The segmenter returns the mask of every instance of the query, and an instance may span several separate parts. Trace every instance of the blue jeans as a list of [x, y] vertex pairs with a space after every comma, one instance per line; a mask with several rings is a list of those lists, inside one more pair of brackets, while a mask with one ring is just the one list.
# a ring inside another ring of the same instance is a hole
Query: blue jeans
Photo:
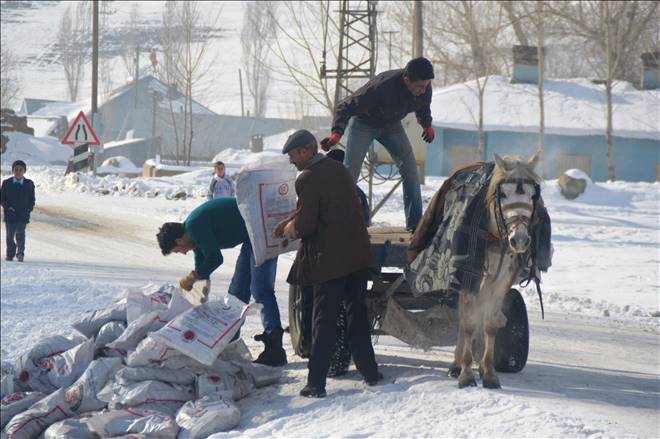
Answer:
[[25, 232], [27, 223], [23, 222], [5, 222], [6, 232], [6, 254], [7, 258], [12, 259], [16, 256], [23, 256], [25, 248]]
[[349, 125], [345, 158], [344, 163], [356, 184], [359, 177], [363, 161], [373, 140], [379, 141], [391, 155], [398, 168], [403, 181], [403, 194], [406, 223], [406, 228], [414, 230], [422, 216], [422, 202], [418, 170], [411, 145], [401, 122], [396, 123], [382, 128], [374, 128], [365, 123], [360, 121], [353, 117]]
[[277, 268], [277, 257], [266, 261], [259, 266], [255, 266], [255, 260], [251, 245], [248, 241], [242, 244], [239, 256], [237, 260], [234, 274], [229, 287], [229, 293], [244, 302], [249, 303], [251, 295], [255, 301], [263, 306], [261, 312], [262, 324], [265, 332], [270, 334], [275, 329], [282, 329], [279, 310], [276, 300], [274, 286]]

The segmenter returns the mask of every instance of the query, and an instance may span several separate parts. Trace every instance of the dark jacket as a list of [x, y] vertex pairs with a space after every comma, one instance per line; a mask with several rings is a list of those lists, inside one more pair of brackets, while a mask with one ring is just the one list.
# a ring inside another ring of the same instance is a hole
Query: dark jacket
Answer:
[[220, 250], [234, 247], [242, 243], [249, 242], [249, 236], [243, 219], [238, 208], [236, 198], [218, 198], [206, 202], [195, 209], [191, 212], [184, 223], [185, 233], [192, 238], [196, 246], [194, 250], [195, 256], [195, 269], [200, 279], [208, 279], [211, 273], [222, 264], [223, 258]]
[[30, 218], [30, 214], [34, 207], [35, 203], [35, 190], [33, 181], [24, 177], [22, 184], [14, 183], [14, 176], [2, 181], [0, 192], [1, 203], [4, 210], [4, 222], [16, 223], [28, 223]]
[[343, 100], [336, 108], [332, 131], [343, 134], [351, 117], [355, 116], [361, 121], [374, 128], [384, 127], [400, 121], [411, 112], [415, 111], [419, 124], [424, 128], [430, 127], [432, 120], [430, 106], [432, 98], [432, 89], [430, 84], [423, 95], [416, 97], [410, 93], [403, 80], [404, 69], [383, 72], [368, 82], [354, 93]]
[[342, 277], [370, 266], [371, 260], [371, 249], [360, 202], [350, 175], [342, 164], [334, 160], [324, 157], [301, 172], [296, 181], [295, 186], [298, 197], [298, 212], [295, 218], [295, 228], [301, 239], [301, 243], [287, 280], [290, 284], [305, 285], [313, 285]]

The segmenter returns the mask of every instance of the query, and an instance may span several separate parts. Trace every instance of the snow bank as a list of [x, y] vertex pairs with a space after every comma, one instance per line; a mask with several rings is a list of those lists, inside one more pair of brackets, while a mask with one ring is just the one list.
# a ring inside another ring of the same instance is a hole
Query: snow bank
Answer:
[[24, 133], [18, 132], [8, 132], [4, 134], [9, 138], [6, 152], [0, 156], [0, 160], [3, 168], [11, 168], [12, 162], [19, 159], [25, 161], [28, 167], [37, 165], [60, 164], [66, 164], [72, 154], [72, 150], [70, 147], [60, 144], [58, 140], [53, 137], [34, 137]]

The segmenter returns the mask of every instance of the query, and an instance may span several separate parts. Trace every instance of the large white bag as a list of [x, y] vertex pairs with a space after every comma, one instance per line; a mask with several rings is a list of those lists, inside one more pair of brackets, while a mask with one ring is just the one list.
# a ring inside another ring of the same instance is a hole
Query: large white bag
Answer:
[[62, 388], [67, 387], [75, 382], [84, 372], [92, 361], [94, 356], [94, 340], [89, 340], [60, 354], [45, 358], [40, 361], [40, 367], [48, 370], [47, 374], [48, 378], [52, 385], [58, 388]]
[[25, 411], [31, 406], [47, 396], [46, 394], [39, 392], [17, 392], [4, 396], [0, 402], [0, 429], [5, 427], [6, 424], [15, 416]]
[[65, 397], [74, 412], [81, 413], [90, 411], [101, 410], [107, 406], [107, 402], [101, 400], [97, 398], [97, 393], [101, 391], [108, 381], [112, 379], [117, 371], [121, 368], [122, 362], [120, 358], [100, 358], [93, 361], [78, 380], [66, 390]]
[[176, 438], [179, 428], [173, 417], [168, 415], [161, 411], [153, 409], [145, 406], [146, 407], [132, 407], [127, 409], [117, 410], [97, 414], [90, 418], [84, 420], [92, 430], [102, 437], [115, 437], [125, 434], [143, 434], [147, 437], [160, 438]]
[[108, 344], [120, 337], [126, 328], [126, 323], [119, 321], [111, 321], [102, 326], [99, 330], [94, 339], [95, 347], [97, 349], [102, 349]]
[[192, 386], [176, 385], [171, 385], [167, 383], [158, 381], [151, 380], [149, 381], [136, 382], [125, 385], [114, 382], [110, 382], [97, 394], [97, 398], [106, 402], [112, 407], [125, 407], [135, 406], [146, 403], [178, 403], [182, 404], [194, 398], [194, 392]]
[[181, 428], [178, 439], [203, 439], [214, 433], [227, 431], [237, 426], [240, 421], [240, 411], [236, 405], [231, 400], [218, 396], [206, 396], [198, 400], [189, 402], [183, 405], [177, 414], [176, 421]]
[[232, 295], [226, 295], [224, 302], [207, 302], [191, 309], [179, 315], [161, 329], [151, 334], [154, 339], [171, 347], [207, 366], [211, 366], [218, 356], [231, 340], [245, 320], [247, 313], [251, 310], [259, 308], [253, 304], [247, 305]]
[[115, 377], [115, 381], [120, 384], [126, 385], [142, 381], [154, 380], [173, 384], [192, 385], [195, 381], [196, 376], [193, 372], [182, 369], [172, 369], [161, 367], [125, 367], [116, 373]]
[[88, 338], [93, 338], [102, 326], [111, 321], [126, 321], [126, 312], [127, 308], [125, 303], [119, 303], [108, 307], [87, 312], [81, 319], [73, 323], [72, 327], [84, 335]]
[[298, 247], [299, 241], [291, 242], [283, 247], [283, 239], [274, 237], [274, 229], [278, 223], [292, 215], [296, 208], [296, 195], [295, 190], [296, 170], [283, 155], [275, 155], [265, 153], [256, 155], [236, 174], [236, 196], [238, 207], [245, 222], [252, 246], [257, 267], [265, 261], [288, 251], [295, 251]]
[[129, 288], [124, 293], [127, 300], [127, 323], [131, 323], [142, 315], [151, 311], [162, 309], [167, 309], [169, 303], [171, 299], [173, 291], [177, 288], [173, 285], [168, 283], [160, 285], [151, 283], [138, 288]]
[[60, 389], [31, 406], [28, 410], [13, 417], [6, 426], [6, 432], [9, 438], [14, 439], [35, 439], [45, 430], [51, 425], [57, 422], [75, 415], [65, 398], [65, 389]]
[[150, 336], [146, 336], [137, 346], [135, 350], [130, 352], [126, 360], [126, 364], [132, 367], [145, 366], [164, 361], [174, 355], [181, 355], [179, 352], [172, 348], [157, 341]]
[[45, 430], [43, 437], [45, 439], [60, 439], [64, 438], [87, 439], [99, 439], [98, 435], [92, 431], [84, 420], [93, 416], [93, 413], [87, 413], [60, 421], [55, 423]]

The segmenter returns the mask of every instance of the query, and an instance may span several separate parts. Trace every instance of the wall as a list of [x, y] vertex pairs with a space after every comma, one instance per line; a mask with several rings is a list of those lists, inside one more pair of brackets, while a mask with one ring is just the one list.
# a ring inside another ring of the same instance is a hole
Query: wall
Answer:
[[[596, 181], [607, 181], [607, 144], [604, 136], [566, 136], [547, 133], [545, 137], [545, 150], [539, 170], [546, 179], [558, 178], [555, 160], [558, 154], [578, 154], [591, 156], [591, 178]], [[657, 166], [660, 161], [660, 142], [652, 139], [633, 139], [614, 137], [615, 175], [618, 180], [633, 181], [656, 181]], [[446, 153], [451, 145], [478, 146], [476, 131], [437, 128], [436, 140], [429, 147], [426, 168], [427, 175], [448, 176], [449, 166]], [[537, 150], [538, 144], [538, 134], [501, 131], [486, 132], [486, 160], [493, 160], [493, 152], [503, 155], [508, 154], [512, 155], [517, 154], [527, 157]]]

